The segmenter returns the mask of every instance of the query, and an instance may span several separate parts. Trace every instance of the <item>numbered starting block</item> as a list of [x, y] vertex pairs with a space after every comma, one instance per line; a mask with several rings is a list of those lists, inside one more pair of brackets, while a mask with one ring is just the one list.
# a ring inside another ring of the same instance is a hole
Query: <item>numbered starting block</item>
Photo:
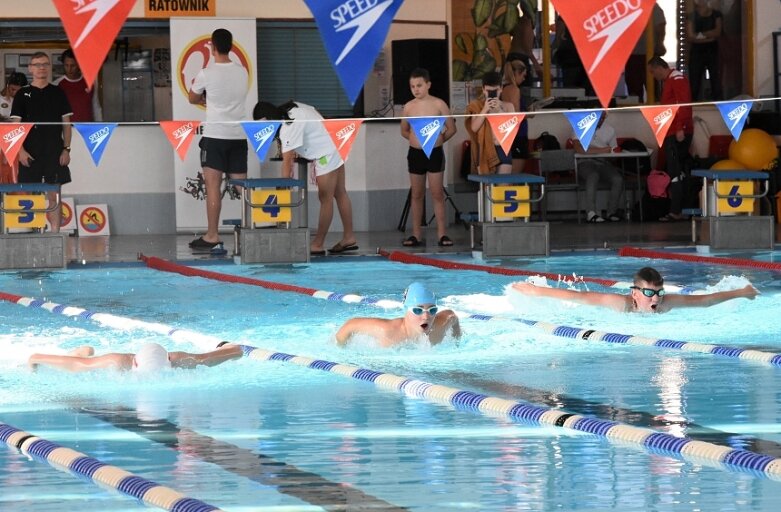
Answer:
[[478, 222], [471, 224], [471, 243], [473, 251], [482, 251], [483, 257], [549, 255], [549, 226], [547, 222], [530, 222], [532, 204], [540, 202], [545, 194], [544, 177], [528, 174], [500, 175], [472, 175], [468, 177], [469, 181], [477, 182], [480, 186], [478, 193]]
[[[60, 185], [22, 183], [0, 185], [0, 269], [33, 269], [64, 268], [66, 264], [67, 241], [66, 235], [59, 233], [45, 233], [46, 214], [57, 209], [60, 203]], [[47, 207], [47, 193], [54, 193], [55, 201]]]
[[713, 249], [772, 249], [774, 245], [774, 217], [754, 214], [759, 211], [757, 201], [766, 197], [769, 189], [769, 176], [767, 172], [743, 170], [692, 170], [692, 176], [703, 178], [704, 184], [701, 200], [702, 210], [686, 211], [692, 215], [692, 241], [696, 243], [701, 242]]
[[235, 227], [235, 257], [242, 263], [309, 263], [309, 230], [307, 226], [306, 193], [306, 180], [287, 178], [251, 179], [230, 180], [230, 184], [243, 188], [243, 203], [241, 224]]

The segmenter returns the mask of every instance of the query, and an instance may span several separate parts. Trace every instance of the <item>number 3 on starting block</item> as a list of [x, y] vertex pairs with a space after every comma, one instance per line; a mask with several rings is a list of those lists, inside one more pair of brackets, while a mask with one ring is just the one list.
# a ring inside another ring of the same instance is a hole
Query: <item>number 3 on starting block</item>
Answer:
[[251, 201], [254, 205], [264, 205], [252, 208], [252, 220], [253, 224], [264, 223], [292, 222], [292, 213], [290, 207], [279, 207], [280, 204], [287, 205], [291, 204], [291, 190], [264, 190], [257, 189], [252, 190]]
[[[494, 218], [499, 217], [505, 217], [522, 218], [529, 217], [531, 213], [531, 209], [529, 201], [530, 193], [528, 184], [519, 186], [491, 186], [491, 198], [494, 203], [492, 205], [492, 215]], [[497, 201], [523, 201], [525, 202], [507, 203], [497, 203]]]
[[31, 195], [16, 195], [6, 194], [4, 197], [4, 208], [10, 210], [22, 210], [20, 213], [4, 213], [4, 226], [7, 228], [44, 228], [46, 224], [46, 215], [44, 211], [46, 207], [46, 196], [41, 194]]

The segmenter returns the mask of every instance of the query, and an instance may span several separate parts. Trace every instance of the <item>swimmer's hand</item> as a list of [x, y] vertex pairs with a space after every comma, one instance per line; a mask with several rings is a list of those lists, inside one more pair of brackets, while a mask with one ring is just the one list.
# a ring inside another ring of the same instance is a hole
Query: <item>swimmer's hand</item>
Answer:
[[34, 373], [37, 372], [39, 364], [36, 361], [36, 354], [34, 354], [30, 356], [28, 360], [27, 365], [30, 371]]
[[752, 300], [760, 293], [753, 285], [750, 284], [741, 289], [737, 290], [737, 297], [743, 297]]
[[520, 293], [527, 295], [537, 295], [538, 290], [537, 286], [531, 283], [527, 282], [520, 281], [514, 283], [511, 285], [514, 290]]

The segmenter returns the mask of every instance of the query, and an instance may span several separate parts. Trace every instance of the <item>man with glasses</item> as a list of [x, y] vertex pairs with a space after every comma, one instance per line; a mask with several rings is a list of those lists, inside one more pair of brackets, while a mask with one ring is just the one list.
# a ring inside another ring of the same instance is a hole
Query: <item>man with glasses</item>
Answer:
[[538, 296], [570, 301], [588, 305], [606, 307], [621, 312], [662, 313], [670, 311], [673, 307], [709, 307], [732, 299], [744, 297], [752, 300], [759, 292], [751, 285], [747, 285], [743, 288], [706, 294], [689, 295], [673, 294], [666, 294], [663, 286], [665, 281], [656, 269], [649, 267], [644, 267], [635, 274], [629, 295], [586, 291], [582, 292], [566, 289], [542, 287], [526, 282], [517, 282], [512, 284], [512, 289], [527, 296]]
[[[35, 123], [24, 141], [18, 155], [19, 162], [18, 183], [29, 183], [66, 184], [72, 180], [69, 168], [72, 131], [70, 121], [72, 110], [64, 92], [59, 88], [49, 82], [51, 63], [48, 54], [36, 51], [30, 58], [29, 71], [33, 78], [30, 84], [20, 89], [15, 96], [11, 112], [12, 122]], [[53, 233], [59, 232], [61, 220], [61, 205], [47, 214]], [[56, 193], [50, 191], [48, 198], [50, 205], [56, 201]]]
[[337, 344], [343, 346], [347, 344], [353, 336], [362, 335], [375, 340], [383, 347], [390, 347], [409, 341], [424, 339], [432, 345], [439, 344], [448, 334], [454, 338], [460, 338], [461, 332], [458, 318], [452, 310], [440, 310], [436, 304], [435, 296], [421, 283], [416, 282], [409, 285], [405, 292], [403, 304], [406, 312], [404, 316], [392, 319], [372, 318], [354, 318], [347, 321], [336, 334]]

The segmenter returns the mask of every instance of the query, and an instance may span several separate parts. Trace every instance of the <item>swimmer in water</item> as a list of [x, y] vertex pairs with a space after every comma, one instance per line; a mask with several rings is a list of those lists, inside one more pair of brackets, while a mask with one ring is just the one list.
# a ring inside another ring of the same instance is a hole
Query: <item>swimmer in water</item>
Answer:
[[72, 351], [67, 355], [43, 354], [34, 354], [29, 357], [28, 364], [31, 369], [35, 370], [40, 366], [47, 366], [62, 370], [73, 372], [79, 372], [106, 369], [124, 371], [153, 372], [168, 368], [194, 368], [201, 365], [206, 366], [216, 366], [226, 361], [240, 358], [243, 354], [241, 346], [233, 344], [226, 344], [222, 342], [217, 349], [206, 353], [168, 352], [160, 345], [156, 343], [146, 343], [135, 353], [112, 353], [96, 356], [92, 346], [82, 346]]
[[517, 282], [512, 284], [512, 290], [528, 296], [538, 296], [570, 301], [588, 305], [605, 307], [621, 312], [664, 313], [674, 308], [691, 307], [709, 307], [732, 299], [744, 297], [753, 300], [759, 292], [751, 285], [747, 285], [743, 288], [706, 294], [690, 295], [666, 294], [664, 288], [664, 280], [658, 271], [650, 267], [644, 267], [635, 274], [629, 295], [584, 291], [536, 286], [527, 282]]
[[409, 284], [404, 296], [404, 307], [406, 311], [404, 316], [392, 319], [372, 318], [354, 318], [347, 321], [336, 334], [337, 345], [343, 346], [347, 344], [354, 335], [365, 335], [375, 338], [384, 347], [389, 347], [423, 337], [433, 345], [440, 343], [449, 332], [454, 338], [459, 338], [461, 334], [458, 318], [452, 310], [440, 310], [436, 303], [435, 296], [419, 282]]

